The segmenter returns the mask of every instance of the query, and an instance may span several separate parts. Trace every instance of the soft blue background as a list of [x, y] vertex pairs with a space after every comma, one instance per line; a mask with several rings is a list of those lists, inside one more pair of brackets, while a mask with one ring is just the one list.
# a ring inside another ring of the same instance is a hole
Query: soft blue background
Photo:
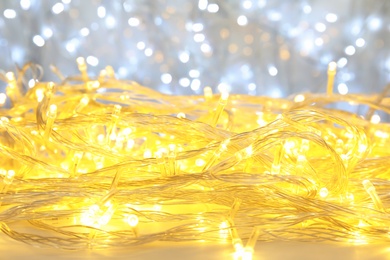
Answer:
[[312, 91], [321, 92], [325, 89], [327, 64], [333, 60], [339, 64], [335, 90], [347, 86], [350, 92], [372, 93], [380, 91], [390, 79], [390, 0], [331, 0], [325, 1], [273, 0], [215, 1], [209, 0], [125, 0], [98, 1], [76, 0], [1, 0], [0, 5], [0, 68], [4, 71], [16, 71], [15, 63], [20, 66], [29, 61], [41, 64], [45, 72], [43, 80], [58, 80], [49, 69], [49, 64], [54, 64], [67, 76], [77, 73], [76, 59], [79, 55], [88, 59], [90, 75], [95, 75], [107, 65], [112, 65], [120, 78], [131, 79], [166, 93], [187, 94], [201, 93], [203, 87], [209, 85], [216, 89], [220, 86], [228, 88], [231, 92], [258, 95], [285, 96], [298, 92]]

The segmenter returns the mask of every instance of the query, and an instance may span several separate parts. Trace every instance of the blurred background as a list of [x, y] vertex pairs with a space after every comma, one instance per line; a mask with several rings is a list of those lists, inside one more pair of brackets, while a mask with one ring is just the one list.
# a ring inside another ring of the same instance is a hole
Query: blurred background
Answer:
[[[50, 64], [56, 65], [65, 76], [77, 75], [76, 57], [82, 56], [86, 58], [90, 75], [97, 75], [106, 65], [112, 65], [119, 78], [135, 80], [144, 85], [169, 94], [199, 94], [206, 85], [216, 89], [224, 88], [234, 93], [283, 97], [300, 92], [325, 92], [326, 71], [329, 61], [337, 61], [338, 71], [334, 91], [341, 93], [374, 93], [380, 91], [390, 80], [390, 0], [329, 0], [325, 1], [313, 0], [99, 0], [1, 0], [0, 5], [0, 68], [3, 72], [12, 71], [30, 61], [41, 65], [45, 71], [42, 80], [60, 81], [49, 69]], [[0, 92], [4, 92], [5, 82], [0, 82]]]

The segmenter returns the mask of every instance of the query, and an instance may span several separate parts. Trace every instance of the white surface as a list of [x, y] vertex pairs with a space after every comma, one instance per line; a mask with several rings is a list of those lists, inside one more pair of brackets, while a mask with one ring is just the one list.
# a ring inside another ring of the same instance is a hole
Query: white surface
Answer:
[[[180, 259], [191, 260], [200, 259], [204, 260], [213, 259], [232, 259], [232, 248], [230, 244], [211, 245], [204, 243], [197, 243], [153, 244], [125, 249], [107, 250], [96, 250], [68, 251], [57, 249], [36, 248], [19, 242], [14, 241], [2, 234], [0, 236], [0, 259], [54, 259], [58, 260], [65, 259], [168, 259]], [[359, 260], [390, 259], [390, 245], [365, 245], [355, 246], [338, 244], [316, 243], [282, 242], [259, 243], [256, 248], [254, 260], [312, 260], [344, 259]]]

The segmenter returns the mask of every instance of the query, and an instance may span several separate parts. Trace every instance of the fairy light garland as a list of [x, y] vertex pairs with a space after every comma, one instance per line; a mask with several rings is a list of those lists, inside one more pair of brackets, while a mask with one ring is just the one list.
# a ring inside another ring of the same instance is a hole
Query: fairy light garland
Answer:
[[[185, 241], [232, 242], [234, 249], [233, 258], [251, 260], [256, 242], [277, 239], [307, 241], [341, 241], [353, 243], [389, 242], [389, 220], [387, 210], [389, 206], [389, 125], [345, 111], [329, 108], [329, 104], [343, 102], [362, 105], [389, 113], [389, 101], [386, 96], [344, 95], [332, 94], [335, 66], [329, 65], [327, 94], [300, 94], [290, 99], [275, 99], [266, 97], [222, 94], [216, 96], [207, 86], [204, 96], [171, 96], [162, 94], [129, 81], [117, 80], [110, 66], [99, 74], [98, 80], [89, 78], [85, 61], [80, 57], [77, 61], [81, 76], [65, 79], [60, 83], [38, 82], [25, 92], [23, 82], [25, 67], [16, 77], [12, 72], [6, 73], [7, 95], [13, 106], [0, 109], [0, 152], [2, 160], [0, 168], [0, 228], [3, 233], [16, 240], [37, 246], [48, 246], [66, 249], [101, 248], [134, 246], [155, 241]], [[20, 232], [20, 226], [28, 225], [32, 232]]]

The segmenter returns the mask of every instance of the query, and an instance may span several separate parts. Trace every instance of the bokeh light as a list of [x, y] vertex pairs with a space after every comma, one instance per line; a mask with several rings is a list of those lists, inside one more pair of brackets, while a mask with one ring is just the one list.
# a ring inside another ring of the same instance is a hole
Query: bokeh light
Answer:
[[[230, 92], [257, 95], [289, 96], [295, 92], [323, 92], [326, 82], [326, 68], [329, 61], [337, 61], [338, 71], [335, 82], [341, 92], [355, 93], [372, 93], [380, 91], [390, 79], [390, 17], [388, 13], [390, 2], [385, 0], [371, 1], [367, 0], [361, 1], [348, 0], [342, 1], [309, 1], [256, 0], [234, 1], [205, 0], [193, 1], [167, 0], [147, 0], [143, 1], [123, 0], [103, 1], [57, 0], [43, 1], [21, 0], [5, 0], [0, 2], [0, 69], [4, 71], [16, 71], [16, 67], [31, 61], [42, 66], [45, 73], [42, 80], [58, 80], [50, 70], [50, 64], [55, 65], [66, 76], [77, 74], [76, 57], [85, 57], [91, 74], [97, 76], [99, 71], [108, 65], [112, 65], [119, 78], [135, 80], [142, 84], [169, 94], [199, 94], [206, 85], [216, 90], [220, 84], [228, 84]], [[0, 92], [4, 92], [5, 83], [1, 82]], [[190, 71], [199, 71], [195, 78]]]

